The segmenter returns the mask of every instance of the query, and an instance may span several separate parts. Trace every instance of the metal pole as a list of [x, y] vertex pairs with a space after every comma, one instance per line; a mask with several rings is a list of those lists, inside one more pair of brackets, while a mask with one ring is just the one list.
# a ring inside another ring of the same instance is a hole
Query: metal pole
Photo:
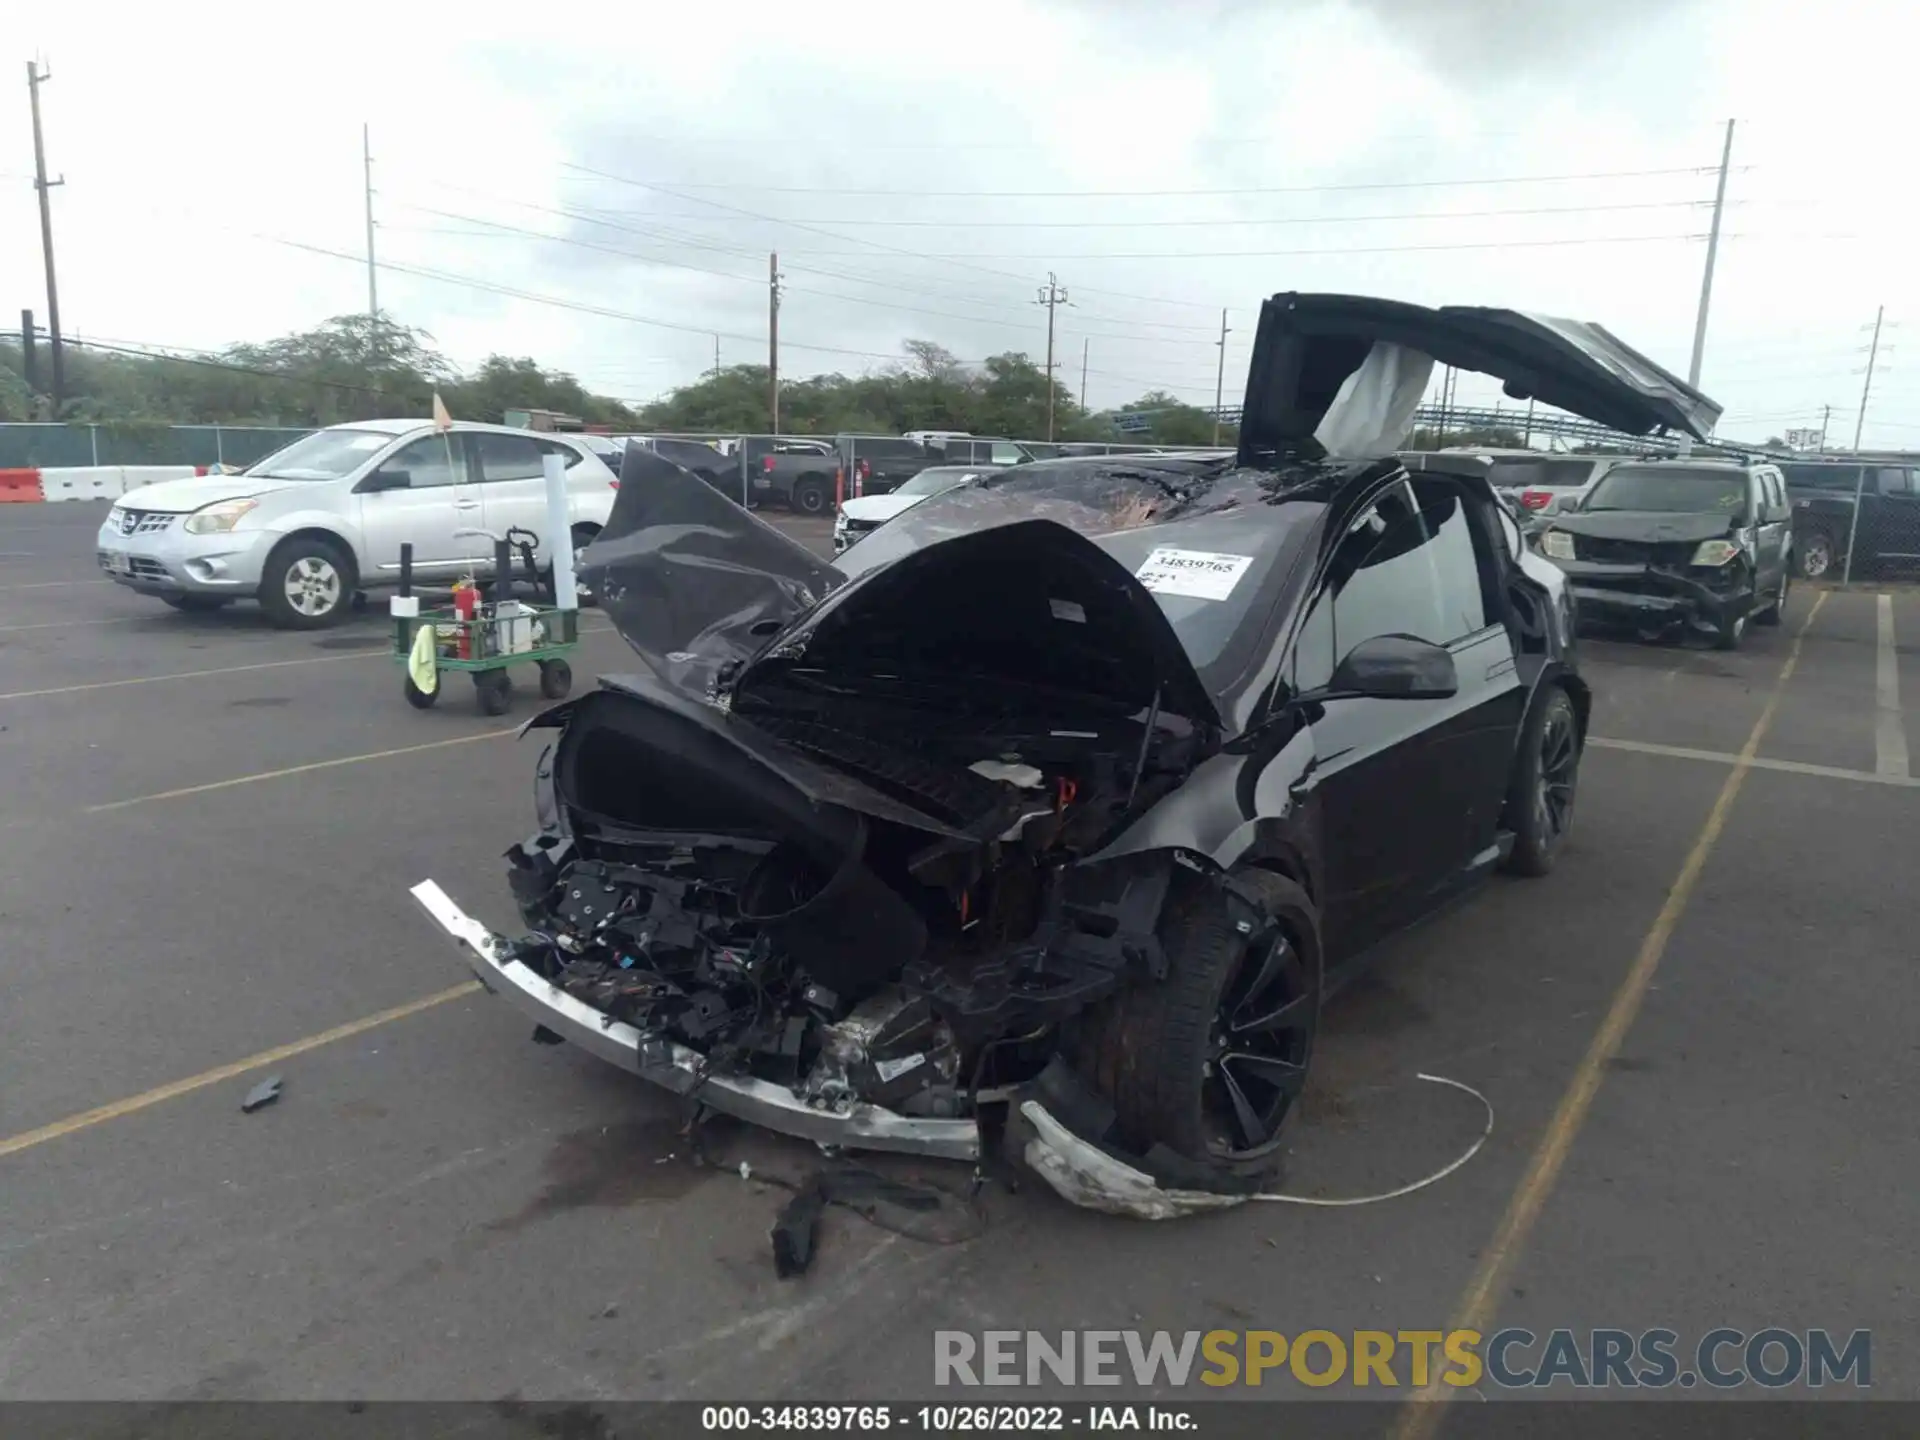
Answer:
[[1827, 440], [1829, 420], [1832, 406], [1829, 404], [1822, 407], [1823, 418], [1820, 432], [1819, 453], [1824, 454], [1827, 448]]
[[780, 302], [780, 281], [776, 251], [769, 256], [769, 382], [770, 434], [777, 436], [780, 430], [779, 415], [778, 318]]
[[51, 181], [47, 178], [38, 87], [50, 77], [50, 72], [42, 71], [36, 62], [28, 61], [28, 72], [35, 167], [35, 187], [38, 194], [48, 306], [49, 326], [52, 419], [58, 420], [64, 399], [64, 362], [58, 302], [49, 192], [52, 187], [64, 184], [64, 177]]
[[1531, 435], [1534, 413], [1534, 400], [1530, 398], [1528, 402], [1525, 429], [1523, 436], [1523, 446], [1530, 448]]
[[1047, 439], [1050, 443], [1055, 437], [1055, 317], [1057, 305], [1067, 302], [1067, 292], [1059, 286], [1054, 272], [1048, 272], [1048, 283], [1038, 293], [1037, 303], [1044, 305], [1048, 312], [1046, 369], [1047, 395]]
[[[1850, 522], [1846, 556], [1843, 573], [1843, 585], [1851, 585], [1851, 568], [1854, 552], [1866, 470], [1866, 465], [1858, 465], [1857, 470], [1856, 487], [1853, 510]], [[1856, 452], [1859, 445], [1856, 439]]]
[[1079, 399], [1080, 408], [1084, 411], [1086, 407], [1088, 360], [1090, 341], [1083, 338], [1083, 353], [1082, 376]]
[[717, 333], [714, 337], [714, 377], [718, 379], [721, 369], [721, 339]]
[[1224, 364], [1225, 343], [1229, 330], [1227, 324], [1228, 312], [1224, 307], [1222, 313], [1220, 337], [1217, 343], [1219, 352], [1216, 377], [1216, 389], [1212, 438], [1212, 443], [1216, 448], [1220, 443], [1221, 411], [1223, 400]]
[[1728, 119], [1713, 209], [1688, 377], [1689, 385], [1698, 388], [1700, 380], [1711, 295], [1734, 131], [1735, 121]]
[[21, 314], [21, 342], [23, 374], [30, 404], [38, 392], [38, 371], [36, 351], [36, 332], [33, 313], [30, 309], [22, 309]]
[[1856, 430], [1853, 446], [1855, 453], [1860, 449], [1862, 434], [1876, 361], [1884, 313], [1884, 304], [1877, 309], [1861, 401], [1856, 420]]
[[368, 285], [368, 314], [370, 319], [378, 319], [377, 287], [374, 230], [375, 225], [372, 201], [370, 138], [369, 126], [363, 122], [363, 193], [365, 213], [367, 279]]

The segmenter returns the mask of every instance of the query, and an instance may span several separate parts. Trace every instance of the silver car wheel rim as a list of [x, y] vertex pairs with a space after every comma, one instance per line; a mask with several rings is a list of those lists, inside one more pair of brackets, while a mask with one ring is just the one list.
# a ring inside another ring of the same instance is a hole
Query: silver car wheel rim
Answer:
[[288, 602], [298, 613], [310, 617], [326, 615], [339, 604], [342, 588], [339, 572], [329, 561], [318, 556], [306, 556], [294, 562], [288, 569], [283, 588]]

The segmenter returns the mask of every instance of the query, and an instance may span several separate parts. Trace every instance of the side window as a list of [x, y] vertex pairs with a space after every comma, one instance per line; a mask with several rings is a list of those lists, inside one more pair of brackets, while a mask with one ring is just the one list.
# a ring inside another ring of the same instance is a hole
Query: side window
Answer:
[[409, 475], [409, 488], [418, 490], [456, 485], [465, 481], [463, 454], [464, 436], [433, 436], [417, 440], [405, 446], [381, 464], [379, 470], [383, 473], [402, 471]]
[[996, 466], [1009, 466], [1021, 463], [1025, 456], [1019, 447], [1011, 444], [997, 443], [991, 446], [990, 463]]
[[[578, 465], [583, 457], [573, 448], [563, 443], [547, 440], [539, 440], [535, 442], [538, 453], [538, 466], [543, 467], [543, 457], [547, 454], [557, 454], [562, 457], [564, 466], [569, 469]], [[624, 445], [620, 445], [611, 453], [600, 456], [605, 463], [617, 470], [624, 454]], [[544, 469], [536, 468], [536, 478], [544, 475]]]
[[1912, 495], [1909, 472], [1900, 468], [1880, 468], [1877, 473], [1877, 487], [1880, 495], [1904, 497]]
[[522, 436], [478, 432], [469, 434], [468, 441], [477, 448], [482, 481], [490, 483], [541, 478], [542, 471], [540, 446], [531, 435]]

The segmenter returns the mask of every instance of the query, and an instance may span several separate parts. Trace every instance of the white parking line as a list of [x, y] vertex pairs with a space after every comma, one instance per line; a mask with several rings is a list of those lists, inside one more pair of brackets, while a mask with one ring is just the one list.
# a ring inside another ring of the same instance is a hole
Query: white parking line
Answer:
[[368, 649], [345, 655], [333, 655], [254, 663], [250, 664], [83, 683], [72, 685], [0, 693], [0, 701], [77, 693], [167, 681], [207, 677], [277, 668], [388, 657], [386, 649]]
[[102, 579], [79, 579], [58, 581], [32, 582], [15, 585], [0, 586], [0, 591], [15, 591], [77, 586], [91, 584], [105, 584], [112, 583]]
[[[1743, 762], [1750, 768], [1856, 782], [1920, 789], [1920, 779], [1906, 774], [1877, 773], [1789, 760], [1764, 758], [1756, 756]], [[1590, 736], [1586, 742], [1589, 747], [1730, 765], [1741, 763], [1741, 757], [1734, 753], [1596, 736]]]
[[1878, 598], [1878, 613], [1876, 659], [1876, 770], [1881, 776], [1908, 777], [1909, 759], [1899, 698], [1898, 670], [1891, 596], [1883, 593]]

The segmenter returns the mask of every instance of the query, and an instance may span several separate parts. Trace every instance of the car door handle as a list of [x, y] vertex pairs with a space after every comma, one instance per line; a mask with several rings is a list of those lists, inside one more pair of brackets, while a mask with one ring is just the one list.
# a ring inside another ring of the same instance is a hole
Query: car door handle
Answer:
[[480, 502], [473, 500], [458, 500], [454, 502], [454, 508], [458, 510], [476, 510], [480, 508]]

